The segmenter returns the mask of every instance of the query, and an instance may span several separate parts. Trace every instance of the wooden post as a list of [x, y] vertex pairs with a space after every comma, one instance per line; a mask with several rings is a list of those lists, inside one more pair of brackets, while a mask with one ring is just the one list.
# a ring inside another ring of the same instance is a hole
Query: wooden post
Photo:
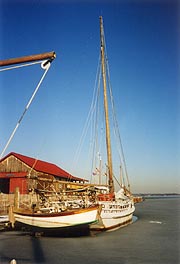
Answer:
[[20, 199], [19, 187], [16, 187], [15, 190], [14, 203], [15, 210], [16, 209], [20, 208], [19, 207], [19, 197]]
[[9, 213], [8, 211], [9, 215], [9, 221], [11, 224], [12, 228], [14, 228], [15, 218], [14, 219], [13, 207], [11, 204], [9, 207]]

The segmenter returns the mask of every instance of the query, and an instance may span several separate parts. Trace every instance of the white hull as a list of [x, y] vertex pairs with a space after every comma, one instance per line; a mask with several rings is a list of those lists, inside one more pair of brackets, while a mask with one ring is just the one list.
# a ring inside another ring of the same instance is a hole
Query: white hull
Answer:
[[35, 229], [45, 229], [61, 229], [61, 228], [77, 226], [83, 225], [87, 225], [97, 221], [97, 216], [99, 208], [97, 207], [88, 207], [90, 208], [78, 209], [74, 210], [65, 212], [58, 213], [40, 214], [30, 214], [19, 212], [14, 212], [15, 221], [23, 225], [28, 226]]
[[0, 218], [0, 223], [9, 222], [9, 216], [7, 215], [1, 215]]
[[101, 220], [96, 224], [92, 224], [90, 228], [92, 229], [90, 230], [103, 231], [104, 231], [121, 227], [122, 226], [129, 224], [132, 222], [133, 213], [135, 210], [134, 204], [132, 200], [127, 200], [129, 201], [107, 201], [99, 202], [99, 205], [100, 203], [102, 207], [101, 216]]

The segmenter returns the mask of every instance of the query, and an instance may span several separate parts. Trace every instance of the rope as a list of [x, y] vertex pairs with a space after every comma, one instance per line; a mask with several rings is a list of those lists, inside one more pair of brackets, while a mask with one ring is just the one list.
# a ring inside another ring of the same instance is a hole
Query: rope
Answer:
[[80, 140], [76, 151], [75, 156], [73, 161], [74, 167], [76, 167], [78, 162], [82, 147], [83, 143], [85, 139], [85, 137], [87, 133], [88, 127], [89, 127], [91, 118], [95, 108], [96, 108], [96, 96], [97, 98], [95, 91], [96, 93], [96, 86], [98, 75], [98, 71], [99, 67], [100, 59], [99, 60], [97, 70], [97, 72], [95, 82], [93, 94], [93, 96], [89, 112], [84, 126]]
[[94, 143], [92, 145], [92, 157], [95, 159], [92, 159], [91, 172], [91, 177], [90, 181], [92, 181], [92, 177], [94, 168], [96, 168], [97, 159], [96, 152], [100, 153], [100, 148], [101, 144], [99, 144], [99, 151], [98, 148], [98, 125], [99, 111], [100, 99], [99, 101], [100, 95], [100, 86], [101, 72], [101, 68], [99, 63], [98, 76], [98, 83], [96, 92], [96, 96], [94, 106], [94, 122], [92, 119], [92, 133], [91, 137], [94, 141]]
[[[123, 165], [124, 163], [124, 167], [127, 180], [128, 186], [130, 188], [129, 178], [128, 175], [126, 163], [125, 159], [124, 152], [122, 144], [122, 142], [120, 134], [117, 120], [116, 115], [115, 107], [113, 97], [112, 91], [112, 87], [110, 81], [110, 74], [108, 62], [107, 60], [107, 71], [108, 75], [109, 87], [110, 92], [111, 102], [113, 113], [113, 120], [115, 128], [115, 133], [118, 139], [118, 140], [120, 147], [120, 151], [122, 152], [119, 152], [120, 161]], [[121, 161], [121, 157], [122, 155], [122, 159]]]
[[110, 73], [108, 61], [107, 56], [106, 46], [105, 35], [103, 31], [103, 33], [104, 41], [106, 61], [107, 70], [108, 80], [109, 89], [110, 93], [112, 109], [113, 113], [113, 121], [115, 129], [115, 134], [118, 139], [118, 141], [120, 148], [118, 148], [118, 151], [121, 164], [123, 164], [124, 165], [125, 173], [129, 189], [130, 189], [130, 184], [127, 169], [124, 153], [124, 152], [121, 139], [120, 133], [116, 116], [114, 101], [113, 99], [112, 88], [110, 80]]
[[7, 143], [4, 148], [0, 156], [0, 160], [1, 159], [3, 155], [10, 143], [14, 136], [14, 135], [16, 132], [27, 111], [35, 96], [41, 84], [47, 73], [49, 69], [51, 64], [50, 63], [49, 61], [45, 69], [45, 66], [42, 65], [42, 66], [45, 70], [45, 71], [38, 84], [33, 93], [22, 114], [16, 125], [16, 126], [13, 131], [9, 138], [9, 141], [8, 139]]
[[44, 61], [39, 61], [37, 62], [29, 63], [16, 66], [13, 66], [0, 69], [0, 73], [1, 72], [9, 70], [16, 69], [29, 66], [42, 63]]

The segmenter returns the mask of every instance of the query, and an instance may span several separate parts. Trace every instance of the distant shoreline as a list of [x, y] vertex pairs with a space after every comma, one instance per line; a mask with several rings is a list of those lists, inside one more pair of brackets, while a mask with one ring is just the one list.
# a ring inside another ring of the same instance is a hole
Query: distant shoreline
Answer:
[[135, 198], [136, 196], [140, 196], [144, 199], [151, 199], [166, 198], [180, 198], [180, 194], [174, 193], [167, 193], [165, 194], [134, 194]]

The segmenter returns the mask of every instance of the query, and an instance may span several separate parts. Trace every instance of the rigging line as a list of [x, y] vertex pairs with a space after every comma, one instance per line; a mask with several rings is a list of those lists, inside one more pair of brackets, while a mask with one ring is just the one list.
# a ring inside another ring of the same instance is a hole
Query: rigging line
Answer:
[[39, 155], [41, 151], [42, 153], [42, 149], [43, 145], [41, 145], [41, 147], [38, 152], [38, 154], [37, 154], [33, 164], [30, 169], [27, 176], [29, 179], [31, 175], [31, 173], [35, 167], [39, 159]]
[[97, 72], [94, 86], [93, 95], [93, 96], [89, 112], [84, 126], [83, 131], [81, 136], [80, 141], [75, 154], [74, 160], [73, 162], [74, 166], [77, 166], [77, 164], [81, 150], [82, 145], [89, 126], [90, 118], [91, 120], [92, 112], [94, 111], [96, 103], [95, 99], [96, 97], [95, 93], [96, 91], [95, 87], [96, 87], [98, 72], [100, 60], [100, 57], [99, 59], [97, 68]]
[[[116, 115], [114, 102], [112, 92], [112, 88], [110, 80], [110, 73], [108, 61], [107, 54], [107, 50], [106, 46], [105, 35], [103, 31], [104, 40], [105, 52], [105, 61], [107, 70], [108, 80], [109, 87], [111, 99], [112, 108], [113, 112], [113, 118], [115, 127], [115, 131], [117, 138], [118, 136], [120, 146], [121, 154], [119, 153], [120, 161], [123, 165], [124, 163], [124, 167], [127, 180], [128, 186], [130, 189], [130, 184], [128, 175], [126, 163], [125, 159], [124, 152], [122, 144], [122, 142], [120, 134], [117, 120]], [[122, 154], [122, 159], [121, 161], [121, 156]]]
[[[105, 51], [105, 60], [107, 72], [108, 80], [109, 91], [110, 91], [111, 102], [113, 113], [113, 121], [115, 128], [115, 134], [116, 136], [119, 140], [119, 142], [121, 154], [118, 149], [118, 151], [121, 164], [124, 164], [124, 167], [127, 181], [129, 189], [130, 189], [130, 185], [129, 180], [127, 169], [124, 153], [122, 143], [118, 126], [118, 124], [116, 116], [114, 102], [112, 94], [112, 87], [110, 81], [110, 73], [108, 61], [107, 55], [107, 51], [105, 38], [104, 29], [103, 30], [104, 45]], [[121, 157], [122, 154], [122, 159]]]
[[[123, 164], [123, 161], [121, 156], [122, 154], [119, 149], [121, 149], [121, 145], [120, 144], [121, 139], [122, 138], [118, 137], [118, 131], [119, 131], [118, 127], [117, 120], [115, 112], [113, 97], [112, 92], [112, 88], [110, 83], [110, 79], [108, 84], [109, 86], [110, 97], [111, 99], [111, 104], [113, 113], [112, 118], [113, 116], [114, 133], [116, 137], [116, 139], [118, 138], [119, 140], [117, 142], [118, 145], [120, 145], [120, 148], [116, 148], [118, 149], [119, 159], [120, 157], [120, 163]], [[109, 79], [109, 76], [108, 77]]]
[[1, 159], [3, 155], [10, 143], [13, 138], [13, 137], [25, 115], [36, 94], [41, 84], [47, 73], [49, 69], [51, 64], [50, 61], [45, 65], [47, 66], [43, 66], [43, 69], [45, 69], [45, 71], [40, 80], [32, 95], [25, 108], [25, 109], [22, 114], [16, 125], [16, 126], [13, 131], [9, 138], [9, 139], [2, 152], [0, 156], [0, 160]]
[[42, 63], [43, 61], [42, 59], [41, 61], [31, 62], [33, 63], [28, 63], [16, 66], [12, 66], [7, 68], [0, 69], [0, 73], [1, 72], [9, 70], [16, 69], [24, 67], [33, 65]]
[[98, 83], [96, 93], [96, 103], [94, 105], [94, 121], [92, 123], [92, 134], [91, 136], [94, 141], [92, 145], [92, 157], [95, 157], [92, 159], [91, 172], [91, 182], [92, 180], [93, 171], [94, 167], [94, 163], [96, 166], [96, 156], [95, 154], [98, 147], [98, 124], [99, 110], [100, 88], [101, 72], [101, 68], [99, 63], [98, 76]]
[[[120, 163], [123, 164], [121, 156], [122, 153], [122, 158], [124, 156], [123, 153], [122, 149], [121, 138], [119, 132], [117, 120], [116, 116], [114, 103], [112, 91], [112, 88], [110, 80], [110, 73], [108, 59], [107, 54], [107, 50], [105, 37], [104, 30], [103, 32], [104, 41], [105, 55], [105, 61], [107, 72], [108, 85], [110, 94], [112, 108], [113, 116], [113, 121], [115, 129], [115, 134], [118, 139], [119, 137], [119, 141], [121, 152], [121, 154], [118, 149], [118, 151], [120, 160]], [[124, 165], [125, 167], [125, 164]]]
[[38, 160], [37, 156], [33, 164], [33, 165], [30, 169], [28, 174], [27, 177], [30, 178], [31, 173], [35, 167], [38, 161]]
[[[112, 87], [110, 81], [110, 74], [108, 62], [107, 60], [107, 67], [108, 77], [110, 93], [111, 97], [111, 101], [113, 113], [113, 118], [115, 126], [115, 131], [117, 136], [119, 140], [120, 147], [122, 156], [122, 160], [124, 165], [125, 172], [128, 184], [128, 187], [130, 187], [130, 185], [127, 169], [124, 153], [123, 146], [122, 147], [122, 142], [119, 130], [116, 114], [114, 102], [112, 92]], [[120, 158], [121, 160], [121, 155]]]
[[92, 182], [92, 178], [94, 170], [97, 166], [97, 159], [96, 155], [97, 149], [99, 153], [101, 151], [99, 150], [98, 149], [98, 127], [99, 109], [100, 90], [101, 78], [101, 69], [100, 64], [99, 62], [98, 75], [98, 80], [96, 88], [96, 101], [94, 105], [94, 110], [92, 114], [93, 114], [92, 118], [90, 119], [92, 120], [91, 124], [91, 143], [92, 141], [91, 148], [91, 161], [92, 159], [91, 166], [90, 176], [91, 175], [90, 181]]
[[115, 175], [113, 173], [113, 177], [118, 185], [121, 187], [121, 185]]
[[121, 165], [120, 166], [120, 185], [122, 186], [126, 186], [124, 176], [124, 171]]

